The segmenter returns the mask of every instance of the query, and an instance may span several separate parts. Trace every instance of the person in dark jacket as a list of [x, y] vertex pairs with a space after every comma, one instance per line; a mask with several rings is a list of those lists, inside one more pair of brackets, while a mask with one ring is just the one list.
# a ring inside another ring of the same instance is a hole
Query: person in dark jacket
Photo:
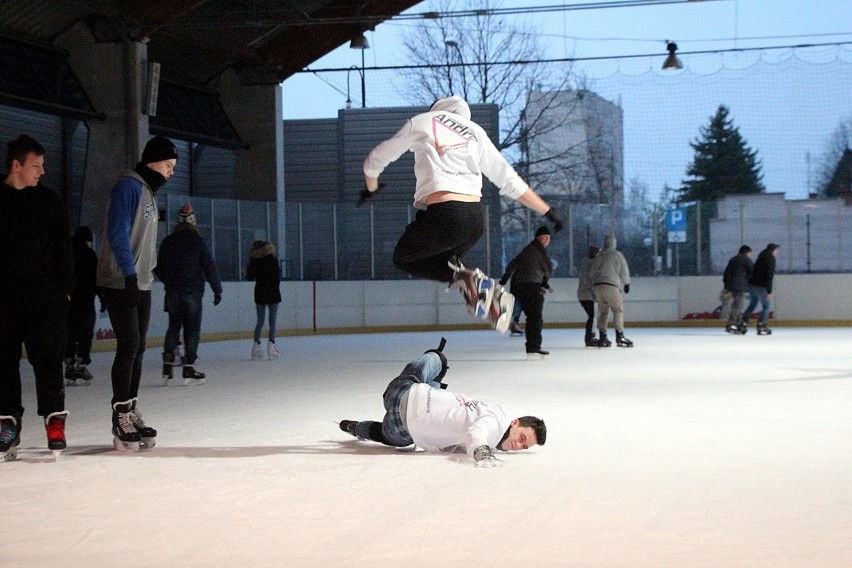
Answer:
[[726, 331], [732, 333], [742, 333], [743, 329], [742, 316], [742, 307], [744, 294], [749, 290], [749, 279], [751, 278], [754, 266], [750, 258], [752, 250], [748, 245], [742, 245], [737, 254], [729, 260], [723, 275], [724, 296], [730, 305], [730, 309], [726, 325]]
[[37, 397], [37, 413], [44, 418], [49, 450], [60, 451], [66, 447], [65, 432], [66, 413], [62, 363], [65, 348], [68, 302], [72, 288], [73, 264], [68, 218], [63, 201], [57, 193], [38, 184], [44, 173], [44, 147], [30, 136], [23, 135], [8, 143], [6, 161], [7, 173], [0, 185], [0, 211], [4, 215], [0, 227], [0, 460], [13, 459], [17, 454], [24, 411], [20, 370], [23, 344], [34, 372]]
[[[205, 289], [205, 280], [209, 283], [214, 293], [214, 306], [220, 304], [222, 297], [222, 287], [215, 261], [205, 241], [198, 231], [196, 218], [192, 205], [187, 202], [178, 212], [177, 224], [173, 232], [165, 238], [161, 244], [154, 273], [165, 285], [165, 308], [169, 315], [169, 324], [164, 343], [163, 362], [163, 377], [167, 382], [173, 378], [173, 365], [183, 364], [182, 377], [186, 386], [204, 383], [205, 374], [195, 370], [202, 318], [202, 301]], [[183, 361], [176, 361], [174, 354], [179, 342], [182, 327], [184, 336], [185, 354]]]
[[588, 249], [587, 256], [582, 262], [579, 274], [578, 283], [577, 297], [587, 316], [585, 327], [585, 345], [591, 347], [598, 347], [598, 342], [593, 332], [594, 316], [594, 283], [592, 280], [592, 268], [594, 259], [600, 251], [599, 247], [591, 246]]
[[514, 258], [510, 261], [500, 281], [501, 286], [511, 279], [510, 290], [520, 304], [526, 319], [525, 332], [527, 359], [546, 359], [550, 353], [541, 349], [543, 320], [544, 291], [551, 291], [548, 280], [553, 270], [551, 260], [546, 250], [551, 240], [551, 233], [545, 225], [537, 229], [534, 239]]
[[761, 335], [771, 333], [767, 325], [767, 320], [772, 307], [773, 278], [775, 273], [777, 252], [781, 245], [770, 243], [758, 256], [749, 283], [750, 302], [743, 315], [743, 328], [742, 332], [746, 334], [748, 323], [759, 301], [763, 306], [757, 324], [757, 333]]
[[90, 355], [96, 319], [94, 301], [97, 294], [96, 282], [97, 256], [91, 247], [93, 236], [89, 227], [81, 226], [76, 229], [72, 242], [74, 265], [74, 286], [72, 291], [68, 313], [68, 338], [65, 356], [65, 379], [68, 386], [75, 385], [82, 386], [90, 384], [93, 377], [86, 367], [91, 361]]
[[249, 262], [246, 271], [246, 279], [255, 281], [254, 297], [257, 311], [257, 322], [254, 332], [254, 341], [251, 355], [253, 360], [262, 358], [261, 339], [261, 332], [264, 325], [265, 313], [269, 312], [269, 323], [267, 353], [268, 359], [276, 359], [280, 355], [275, 345], [278, 304], [282, 301], [279, 287], [281, 278], [281, 272], [279, 262], [275, 254], [275, 246], [269, 241], [255, 241], [252, 246]]

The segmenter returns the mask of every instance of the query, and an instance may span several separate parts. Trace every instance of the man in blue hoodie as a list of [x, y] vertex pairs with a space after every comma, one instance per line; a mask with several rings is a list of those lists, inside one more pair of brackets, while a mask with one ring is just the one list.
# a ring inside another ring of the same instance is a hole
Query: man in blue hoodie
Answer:
[[[222, 297], [222, 288], [215, 261], [205, 241], [198, 231], [196, 217], [191, 204], [187, 203], [179, 211], [177, 224], [172, 234], [165, 237], [160, 247], [155, 274], [165, 285], [165, 306], [169, 316], [169, 325], [165, 338], [163, 356], [163, 378], [167, 381], [173, 378], [173, 364], [183, 364], [182, 374], [185, 386], [204, 383], [205, 375], [194, 368], [200, 336], [202, 313], [202, 300], [205, 288], [205, 279], [214, 291], [214, 305], [218, 305]], [[174, 353], [178, 344], [181, 328], [184, 334], [185, 356], [184, 361], [176, 361]]]
[[138, 390], [141, 378], [145, 342], [150, 318], [151, 292], [156, 255], [158, 212], [155, 192], [173, 175], [178, 156], [177, 149], [169, 139], [155, 135], [145, 146], [140, 161], [133, 169], [123, 172], [111, 191], [101, 248], [98, 260], [97, 283], [107, 306], [116, 341], [116, 352], [111, 374], [113, 391], [112, 404], [113, 409], [112, 426], [116, 450], [137, 451], [142, 443], [151, 448], [155, 444], [156, 430], [145, 424], [138, 409]]

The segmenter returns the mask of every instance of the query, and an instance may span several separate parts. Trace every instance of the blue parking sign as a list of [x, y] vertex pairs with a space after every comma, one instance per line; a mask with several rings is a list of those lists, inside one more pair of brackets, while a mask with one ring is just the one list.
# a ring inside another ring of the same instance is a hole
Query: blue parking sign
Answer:
[[687, 242], [686, 231], [687, 216], [686, 215], [686, 209], [682, 208], [677, 209], [672, 209], [667, 211], [668, 237], [668, 243], [676, 243]]

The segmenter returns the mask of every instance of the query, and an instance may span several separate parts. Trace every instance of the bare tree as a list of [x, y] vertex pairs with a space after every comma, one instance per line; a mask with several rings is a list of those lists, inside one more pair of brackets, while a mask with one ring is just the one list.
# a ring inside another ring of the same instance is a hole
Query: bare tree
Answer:
[[[841, 121], [832, 134], [817, 167], [815, 186], [818, 194], [822, 197], [829, 197], [831, 192], [830, 189], [831, 182], [839, 165], [844, 153], [852, 149], [852, 117], [847, 117]], [[812, 188], [808, 188], [809, 193]]]

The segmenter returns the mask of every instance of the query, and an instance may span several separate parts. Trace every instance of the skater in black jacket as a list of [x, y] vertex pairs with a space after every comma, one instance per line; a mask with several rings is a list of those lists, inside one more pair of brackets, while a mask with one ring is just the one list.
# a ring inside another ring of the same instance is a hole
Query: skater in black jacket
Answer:
[[749, 290], [749, 281], [754, 270], [754, 266], [750, 258], [752, 250], [748, 245], [741, 245], [737, 255], [730, 259], [724, 272], [723, 279], [724, 292], [730, 303], [730, 310], [725, 330], [730, 333], [742, 333], [744, 329], [742, 319], [742, 307], [744, 294]]
[[96, 282], [97, 262], [97, 255], [91, 247], [93, 236], [89, 227], [80, 225], [75, 232], [72, 242], [74, 262], [74, 286], [71, 296], [68, 314], [68, 338], [65, 356], [65, 373], [66, 385], [88, 385], [93, 378], [87, 367], [91, 360], [90, 355], [96, 318], [94, 303], [97, 292]]
[[545, 359], [550, 353], [541, 349], [542, 337], [544, 295], [545, 291], [551, 291], [548, 280], [553, 270], [551, 260], [546, 250], [551, 240], [551, 233], [547, 227], [542, 226], [537, 229], [534, 239], [513, 259], [509, 263], [499, 283], [504, 286], [511, 278], [510, 290], [520, 304], [526, 318], [525, 334], [526, 338], [527, 359]]
[[9, 143], [6, 160], [7, 173], [0, 185], [0, 211], [4, 215], [0, 227], [0, 357], [0, 460], [14, 459], [20, 440], [23, 408], [20, 366], [23, 345], [34, 373], [37, 398], [37, 413], [44, 418], [49, 449], [58, 452], [66, 447], [65, 430], [65, 396], [62, 365], [65, 348], [68, 303], [72, 287], [73, 265], [69, 226], [65, 206], [58, 193], [38, 184], [44, 173], [45, 148], [31, 136], [23, 135]]
[[750, 285], [749, 291], [750, 301], [743, 315], [743, 329], [742, 333], [746, 334], [748, 323], [759, 301], [763, 306], [757, 324], [757, 333], [761, 335], [770, 334], [767, 324], [767, 320], [772, 307], [772, 296], [774, 275], [776, 266], [776, 257], [780, 245], [771, 242], [758, 256], [753, 272], [749, 281]]

